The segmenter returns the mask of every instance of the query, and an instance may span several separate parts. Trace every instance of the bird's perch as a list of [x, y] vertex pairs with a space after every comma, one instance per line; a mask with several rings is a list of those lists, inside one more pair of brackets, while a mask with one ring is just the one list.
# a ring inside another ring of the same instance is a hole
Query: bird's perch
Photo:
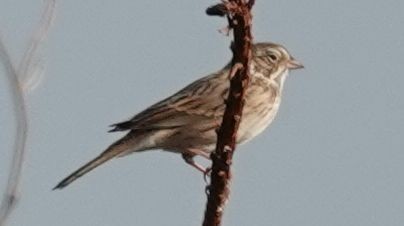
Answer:
[[211, 155], [212, 160], [211, 183], [208, 187], [208, 200], [204, 216], [203, 226], [220, 226], [225, 205], [228, 199], [230, 190], [231, 172], [230, 168], [232, 163], [232, 159], [235, 148], [237, 133], [243, 109], [245, 92], [249, 82], [249, 66], [251, 58], [252, 39], [251, 30], [251, 26], [252, 18], [251, 9], [254, 4], [254, 0], [228, 0], [208, 8], [206, 12], [208, 15], [219, 16], [227, 16], [229, 24], [229, 29], [233, 30], [234, 36], [234, 41], [231, 46], [233, 54], [232, 63], [232, 68], [229, 76], [231, 78], [229, 95], [226, 104], [226, 108], [221, 126], [217, 133], [218, 135], [216, 150]]

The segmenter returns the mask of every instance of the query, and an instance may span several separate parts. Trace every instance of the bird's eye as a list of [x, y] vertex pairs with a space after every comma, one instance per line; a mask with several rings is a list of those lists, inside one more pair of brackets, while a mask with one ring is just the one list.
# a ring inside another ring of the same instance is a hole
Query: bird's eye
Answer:
[[272, 54], [270, 54], [269, 57], [272, 61], [277, 61], [277, 59], [278, 59], [276, 55]]

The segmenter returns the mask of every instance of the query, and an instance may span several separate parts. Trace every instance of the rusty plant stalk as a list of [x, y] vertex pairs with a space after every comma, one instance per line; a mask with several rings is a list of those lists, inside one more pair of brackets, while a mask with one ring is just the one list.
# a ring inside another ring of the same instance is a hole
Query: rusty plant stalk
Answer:
[[208, 201], [206, 207], [203, 226], [217, 226], [221, 225], [224, 208], [229, 197], [230, 189], [232, 159], [236, 144], [236, 139], [238, 127], [241, 119], [245, 92], [249, 82], [249, 66], [251, 59], [252, 38], [251, 29], [252, 16], [251, 11], [254, 1], [233, 0], [229, 0], [210, 8], [206, 11], [214, 9], [212, 15], [221, 16], [221, 12], [226, 14], [229, 22], [229, 28], [233, 30], [234, 36], [234, 41], [231, 47], [233, 54], [232, 63], [230, 91], [226, 104], [226, 108], [221, 126], [218, 132], [218, 137], [216, 149], [211, 155], [212, 161], [211, 182], [208, 188]]

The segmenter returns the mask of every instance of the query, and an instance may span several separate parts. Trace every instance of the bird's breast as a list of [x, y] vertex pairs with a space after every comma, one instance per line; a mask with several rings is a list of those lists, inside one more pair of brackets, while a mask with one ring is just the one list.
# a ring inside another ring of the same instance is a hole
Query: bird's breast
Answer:
[[264, 81], [253, 81], [248, 88], [246, 95], [246, 99], [241, 122], [238, 133], [238, 143], [242, 143], [246, 142], [250, 140], [264, 131], [270, 124], [273, 120], [278, 111], [281, 99], [279, 87], [275, 84], [273, 84], [266, 79]]

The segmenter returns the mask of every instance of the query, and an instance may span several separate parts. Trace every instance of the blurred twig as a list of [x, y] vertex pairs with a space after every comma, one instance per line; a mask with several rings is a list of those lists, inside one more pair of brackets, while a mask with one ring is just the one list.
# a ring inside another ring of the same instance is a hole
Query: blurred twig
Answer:
[[234, 36], [234, 41], [231, 46], [233, 52], [230, 89], [226, 104], [226, 109], [223, 118], [222, 124], [218, 132], [218, 137], [216, 149], [211, 155], [212, 161], [211, 183], [208, 187], [208, 200], [205, 212], [203, 226], [217, 226], [221, 225], [224, 208], [229, 196], [230, 190], [231, 173], [230, 169], [236, 141], [237, 131], [242, 116], [242, 112], [244, 101], [244, 96], [249, 80], [249, 66], [251, 58], [252, 39], [251, 30], [251, 24], [252, 20], [251, 9], [254, 4], [253, 0], [228, 0], [207, 9], [208, 15], [222, 16], [226, 15], [229, 23], [229, 29], [233, 30]]
[[28, 120], [26, 108], [25, 95], [27, 94], [29, 85], [28, 82], [36, 80], [35, 83], [39, 83], [39, 78], [33, 78], [37, 69], [33, 63], [37, 55], [38, 50], [41, 43], [47, 36], [49, 28], [54, 17], [55, 0], [46, 0], [45, 7], [39, 26], [35, 31], [30, 42], [29, 48], [26, 51], [18, 69], [17, 70], [12, 62], [5, 45], [0, 35], [0, 62], [4, 65], [5, 73], [9, 82], [10, 89], [12, 93], [12, 101], [14, 104], [15, 119], [17, 127], [15, 137], [15, 142], [13, 148], [13, 155], [6, 188], [0, 208], [0, 226], [5, 226], [7, 220], [20, 198], [20, 188], [23, 165], [25, 157], [27, 136], [28, 134]]
[[17, 127], [15, 136], [15, 140], [13, 148], [13, 156], [6, 189], [0, 208], [0, 226], [5, 225], [5, 222], [15, 205], [18, 198], [18, 188], [20, 183], [20, 179], [28, 131], [26, 107], [23, 91], [20, 85], [18, 76], [2, 41], [0, 39], [0, 59], [4, 66], [7, 77], [11, 88], [13, 101], [14, 105], [15, 119]]
[[55, 12], [56, 0], [46, 0], [45, 7], [40, 20], [38, 28], [34, 31], [29, 42], [29, 45], [23, 56], [18, 68], [18, 75], [22, 77], [20, 77], [20, 81], [22, 82], [24, 91], [27, 92], [36, 88], [36, 86], [40, 83], [41, 79], [41, 73], [38, 71], [40, 66], [40, 58], [39, 54], [41, 43], [46, 39], [49, 30], [55, 17]]

